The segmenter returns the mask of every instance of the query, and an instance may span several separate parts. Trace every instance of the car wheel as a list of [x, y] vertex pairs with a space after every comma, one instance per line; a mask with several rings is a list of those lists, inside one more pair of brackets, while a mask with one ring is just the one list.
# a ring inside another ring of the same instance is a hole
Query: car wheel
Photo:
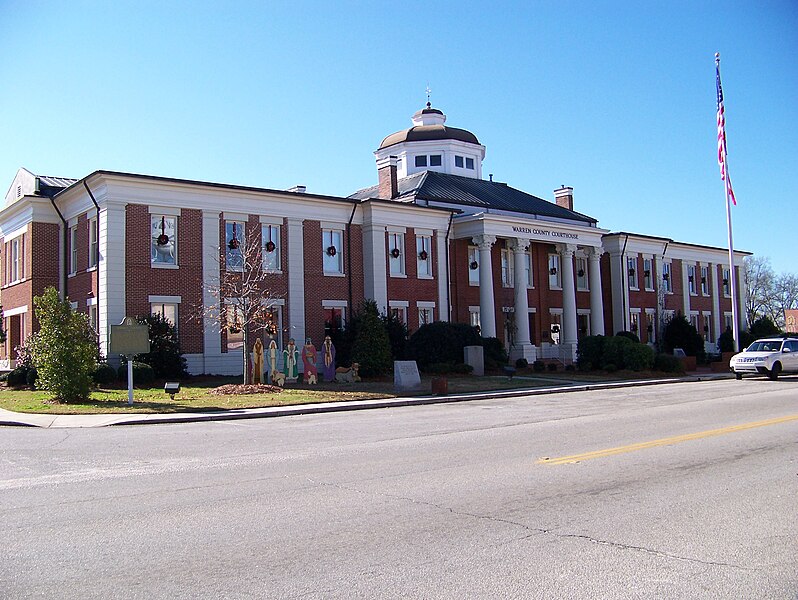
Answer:
[[742, 380], [743, 376], [743, 374], [741, 373], [735, 373], [735, 376], [736, 380]]
[[778, 362], [776, 362], [768, 373], [768, 377], [772, 380], [776, 380], [781, 370], [781, 364]]

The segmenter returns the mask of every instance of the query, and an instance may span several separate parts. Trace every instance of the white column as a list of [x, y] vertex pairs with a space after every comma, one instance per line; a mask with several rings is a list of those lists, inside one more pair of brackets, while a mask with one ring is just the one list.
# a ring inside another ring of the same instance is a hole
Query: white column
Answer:
[[563, 298], [563, 326], [562, 345], [569, 345], [574, 349], [577, 342], [577, 317], [574, 270], [573, 259], [576, 247], [572, 245], [562, 245], [560, 249], [562, 276]]
[[98, 322], [100, 349], [103, 355], [116, 361], [118, 356], [109, 357], [109, 342], [110, 326], [119, 324], [126, 315], [126, 208], [124, 204], [107, 204], [99, 210], [98, 218], [99, 228], [98, 298]]
[[287, 245], [288, 289], [288, 311], [289, 336], [295, 339], [296, 344], [299, 348], [304, 344], [306, 327], [305, 317], [304, 260], [304, 241], [303, 220], [296, 218], [287, 218], [287, 225], [288, 240]]
[[600, 259], [602, 252], [600, 248], [593, 247], [588, 251], [588, 280], [590, 288], [590, 305], [591, 313], [590, 317], [591, 331], [591, 335], [605, 335], [604, 317], [603, 310], [603, 300], [601, 276]]
[[496, 325], [493, 280], [491, 254], [491, 248], [496, 240], [496, 236], [484, 235], [473, 237], [473, 242], [479, 247], [480, 317], [481, 333], [482, 337], [496, 337]]
[[719, 264], [710, 264], [708, 270], [711, 276], [712, 312], [712, 325], [713, 341], [717, 342], [718, 338], [722, 332], [721, 328], [720, 289], [719, 282], [719, 278], [722, 278], [722, 266], [719, 275], [718, 270]]
[[527, 279], [525, 258], [527, 255], [529, 239], [510, 239], [507, 244], [508, 248], [513, 250], [514, 268], [514, 305], [515, 331], [513, 345], [510, 350], [510, 358], [513, 361], [523, 357], [531, 364], [536, 358], [535, 347], [530, 343], [529, 325], [528, 283]]
[[438, 297], [438, 319], [442, 321], [448, 321], [450, 318], [449, 281], [449, 271], [446, 234], [446, 230], [439, 229], [435, 231], [436, 255], [436, 267], [434, 273], [437, 279]]
[[388, 314], [387, 274], [386, 229], [384, 225], [378, 225], [371, 223], [364, 223], [363, 228], [364, 290], [365, 299], [371, 299], [375, 301], [380, 312]]
[[[615, 332], [622, 331], [627, 329], [629, 299], [628, 290], [628, 279], [626, 275], [626, 259], [625, 255], [619, 252], [610, 252], [610, 276], [612, 308], [612, 314], [613, 320], [612, 327]], [[612, 335], [612, 330], [608, 335]]]

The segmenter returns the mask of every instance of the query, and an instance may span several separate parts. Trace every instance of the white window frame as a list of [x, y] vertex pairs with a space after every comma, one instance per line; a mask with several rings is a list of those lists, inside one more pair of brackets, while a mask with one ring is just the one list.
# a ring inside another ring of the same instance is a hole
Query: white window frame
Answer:
[[530, 248], [525, 254], [525, 267], [527, 278], [527, 289], [534, 289], [534, 281], [533, 279], [534, 273], [532, 256]]
[[[333, 310], [340, 310], [341, 322], [340, 326], [342, 330], [346, 327], [348, 302], [344, 300], [322, 300], [322, 311]], [[326, 330], [326, 323], [325, 328]]]
[[[272, 273], [281, 273], [281, 227], [279, 224], [267, 223], [261, 223], [262, 267], [264, 271]], [[275, 247], [272, 252], [268, 252], [267, 245], [270, 241], [274, 243]]]
[[701, 334], [701, 330], [699, 328], [699, 321], [698, 321], [700, 313], [699, 311], [690, 311], [688, 318], [689, 323], [694, 327], [697, 333]]
[[[162, 214], [150, 214], [151, 220], [151, 233], [150, 237], [151, 255], [151, 267], [156, 268], [172, 268], [177, 267], [177, 245], [178, 217], [174, 215]], [[164, 223], [164, 234], [168, 236], [168, 242], [163, 246], [158, 246], [157, 240], [161, 230], [161, 223]], [[164, 251], [159, 251], [160, 247]]]
[[89, 298], [86, 300], [89, 324], [96, 334], [99, 330], [99, 319], [97, 302], [97, 298]]
[[626, 262], [626, 272], [629, 290], [638, 291], [639, 286], [638, 259], [636, 255], [635, 257], [627, 257]]
[[[468, 277], [470, 286], [479, 286], [480, 261], [479, 260], [479, 249], [475, 246], [468, 246]], [[477, 269], [471, 269], [472, 262], [477, 264]]]
[[[587, 258], [582, 257], [575, 257], [575, 264], [576, 286], [577, 291], [589, 291], [589, 279]], [[579, 274], [580, 270], [582, 273], [581, 277]]]
[[[344, 271], [343, 253], [344, 233], [343, 229], [330, 227], [324, 227], [322, 230], [322, 241], [323, 273], [327, 276], [344, 276]], [[331, 256], [327, 253], [330, 247], [335, 248], [335, 255]]]
[[687, 265], [687, 275], [688, 291], [691, 296], [697, 296], [697, 288], [698, 290], [696, 279], [696, 265]]
[[9, 284], [17, 283], [24, 279], [24, 269], [23, 250], [24, 252], [23, 236], [18, 236], [10, 241], [10, 250], [9, 248], [10, 262]]
[[[418, 321], [419, 327], [425, 324], [429, 324], [434, 322], [434, 314], [435, 302], [417, 301], [416, 305], [418, 312]], [[423, 313], [427, 317], [422, 317]]]
[[[648, 309], [648, 307], [645, 311], [645, 317], [647, 333], [647, 341], [650, 343], [655, 343], [657, 338], [656, 323], [656, 309]], [[651, 331], [648, 331], [649, 323], [652, 327]]]
[[75, 275], [77, 272], [78, 266], [78, 247], [77, 249], [78, 229], [76, 225], [69, 228], [70, 246], [70, 256], [69, 275]]
[[409, 305], [409, 301], [389, 301], [388, 307], [389, 315], [394, 316], [398, 316], [403, 324], [406, 326], [408, 325], [407, 316], [407, 312]]
[[654, 277], [653, 260], [650, 258], [643, 258], [643, 265], [644, 287], [645, 291], [654, 291], [653, 285]]
[[[405, 233], [396, 231], [387, 231], [388, 245], [389, 276], [393, 277], [406, 277], [405, 262], [405, 245], [404, 241]], [[398, 250], [398, 256], [394, 256], [394, 250]]]
[[701, 280], [700, 278], [701, 294], [703, 296], [709, 296], [709, 268], [706, 266], [701, 266], [700, 268]]
[[[550, 253], [548, 256], [548, 277], [549, 289], [554, 290], [562, 290], [562, 275], [560, 254], [556, 253]], [[552, 275], [552, 269], [554, 269], [554, 273]]]
[[[233, 352], [243, 351], [243, 320], [244, 318], [243, 311], [237, 302], [227, 301], [225, 305], [226, 317], [225, 321], [227, 332], [226, 348], [228, 353]], [[238, 332], [234, 333], [230, 331], [231, 318], [234, 324], [236, 314], [241, 314], [241, 321], [242, 329]], [[231, 336], [235, 336], [234, 342], [235, 346], [231, 346]], [[230, 314], [232, 310], [232, 317]]]
[[725, 298], [730, 298], [731, 294], [730, 292], [731, 288], [730, 273], [730, 269], [726, 268], [722, 269], [723, 278], [722, 282], [723, 286], [723, 294]]
[[[431, 236], [429, 235], [416, 234], [416, 250], [417, 272], [417, 277], [421, 279], [432, 279], [433, 277], [432, 265]], [[427, 258], [422, 260], [421, 255], [422, 251], [426, 253]]]
[[629, 323], [629, 331], [640, 337], [641, 310], [640, 308], [631, 308], [629, 315], [630, 318]]
[[514, 287], [514, 261], [513, 250], [505, 248], [501, 250], [501, 282], [503, 287], [508, 288]]
[[713, 341], [713, 334], [717, 333], [713, 331], [712, 322], [712, 315], [711, 311], [702, 311], [701, 313], [702, 319], [704, 323], [704, 328], [698, 333], [707, 341]]
[[89, 233], [88, 238], [89, 241], [88, 246], [88, 270], [96, 269], [98, 265], [98, 236], [97, 225], [98, 221], [96, 216], [88, 220]]
[[[662, 262], [662, 272], [661, 276], [663, 288], [667, 294], [673, 294], [672, 267], [672, 262]], [[667, 274], [667, 280], [665, 277]]]
[[[226, 271], [243, 272], [243, 264], [244, 260], [242, 247], [246, 244], [246, 221], [234, 219], [226, 219], [224, 223], [224, 237], [225, 267]], [[238, 242], [238, 248], [234, 249], [229, 247], [235, 233], [235, 238]]]
[[481, 329], [481, 325], [480, 306], [468, 306], [469, 314], [469, 322], [471, 326], [478, 327]]

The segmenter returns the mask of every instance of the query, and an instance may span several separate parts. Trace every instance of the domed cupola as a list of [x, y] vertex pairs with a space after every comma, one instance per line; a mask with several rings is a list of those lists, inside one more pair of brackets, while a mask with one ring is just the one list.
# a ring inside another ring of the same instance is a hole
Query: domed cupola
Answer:
[[480, 144], [476, 136], [468, 130], [445, 126], [446, 116], [441, 110], [434, 108], [427, 102], [426, 107], [416, 112], [412, 117], [413, 126], [389, 135], [383, 140], [375, 154], [378, 164], [392, 156], [396, 156], [397, 174], [399, 178], [405, 177], [421, 171], [430, 170], [476, 178], [481, 178], [482, 161], [485, 155], [485, 147]]

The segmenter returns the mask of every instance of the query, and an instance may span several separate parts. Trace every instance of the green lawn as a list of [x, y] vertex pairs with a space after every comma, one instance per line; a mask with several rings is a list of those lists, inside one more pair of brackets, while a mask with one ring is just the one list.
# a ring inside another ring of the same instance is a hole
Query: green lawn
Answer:
[[[93, 391], [89, 400], [82, 403], [60, 404], [52, 401], [52, 396], [46, 391], [0, 387], [0, 408], [17, 412], [59, 414], [134, 413], [163, 413], [224, 410], [328, 402], [396, 397], [392, 379], [347, 384], [289, 385], [278, 392], [257, 394], [215, 395], [210, 392], [218, 386], [240, 382], [239, 378], [219, 377], [215, 378], [192, 378], [183, 382], [180, 392], [173, 401], [164, 392], [162, 383], [156, 387], [134, 389], [134, 405], [127, 405], [127, 388], [101, 388]], [[580, 383], [616, 380], [653, 375], [640, 373], [586, 374], [575, 372], [539, 373], [524, 372], [511, 379], [499, 375], [480, 377], [455, 375], [447, 377], [449, 394], [548, 386], [571, 382]], [[431, 393], [431, 377], [423, 376], [421, 389], [414, 395], [427, 395]]]

